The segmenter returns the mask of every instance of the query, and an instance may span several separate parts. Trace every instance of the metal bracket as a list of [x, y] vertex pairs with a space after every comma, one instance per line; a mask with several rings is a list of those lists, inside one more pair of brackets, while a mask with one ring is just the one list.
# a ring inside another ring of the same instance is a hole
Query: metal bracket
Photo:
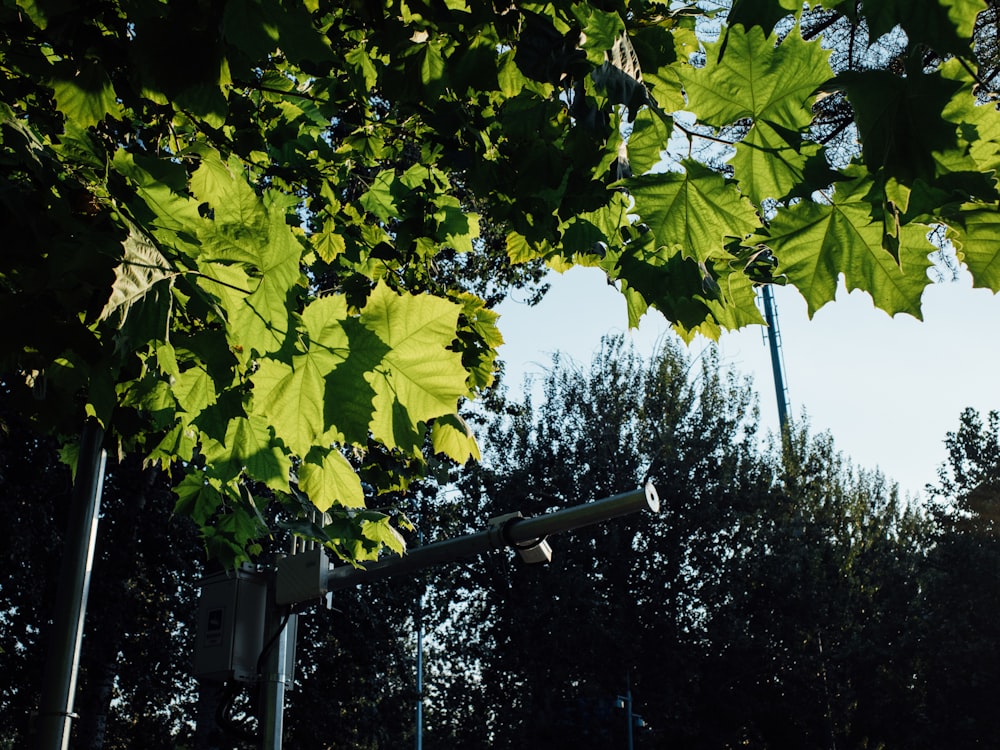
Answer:
[[552, 561], [552, 550], [545, 537], [540, 537], [522, 542], [517, 542], [510, 538], [508, 531], [510, 527], [524, 518], [520, 510], [489, 519], [488, 524], [490, 531], [496, 533], [504, 546], [508, 546], [515, 550], [523, 561], [528, 564], [544, 564]]

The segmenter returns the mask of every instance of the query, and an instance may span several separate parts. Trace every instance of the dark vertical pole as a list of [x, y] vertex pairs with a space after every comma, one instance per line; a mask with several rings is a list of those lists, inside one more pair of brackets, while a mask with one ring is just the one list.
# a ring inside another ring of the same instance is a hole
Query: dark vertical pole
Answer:
[[264, 671], [260, 678], [259, 696], [261, 711], [259, 722], [259, 750], [281, 750], [283, 741], [283, 727], [285, 694], [292, 679], [291, 666], [294, 656], [297, 633], [297, 615], [290, 613], [287, 607], [280, 607], [273, 604], [273, 592], [268, 596], [271, 602], [267, 608], [264, 634], [268, 650], [262, 665]]
[[[417, 601], [417, 643], [416, 666], [416, 698], [415, 731], [416, 735], [415, 744], [416, 750], [422, 750], [423, 746], [423, 617], [423, 599], [426, 586], [423, 585]], [[423, 542], [422, 529], [418, 528], [418, 546], [422, 546]], [[423, 516], [418, 521], [423, 524]]]
[[779, 335], [774, 299], [770, 285], [765, 284], [762, 288], [762, 294], [765, 318], [768, 329], [768, 338], [777, 403], [781, 436], [785, 436], [788, 426], [788, 410], [780, 350]]
[[82, 434], [56, 601], [39, 714], [39, 749], [44, 750], [65, 750], [69, 744], [81, 644], [95, 547], [106, 455], [102, 447], [104, 430], [95, 420], [88, 420]]
[[627, 687], [625, 699], [625, 711], [627, 719], [627, 746], [628, 750], [633, 750], [634, 746], [633, 737], [633, 732], [634, 718], [632, 708], [632, 699], [630, 679], [630, 670], [627, 674]]

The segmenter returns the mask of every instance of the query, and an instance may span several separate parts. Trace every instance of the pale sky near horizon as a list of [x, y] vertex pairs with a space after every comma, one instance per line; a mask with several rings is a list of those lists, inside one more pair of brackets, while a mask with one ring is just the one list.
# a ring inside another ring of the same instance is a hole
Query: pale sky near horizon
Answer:
[[[791, 415], [796, 418], [807, 415], [813, 433], [829, 430], [837, 448], [861, 468], [879, 468], [907, 494], [916, 494], [937, 477], [937, 469], [946, 459], [944, 436], [957, 428], [961, 411], [969, 405], [983, 413], [1000, 408], [1000, 348], [995, 337], [1000, 330], [1000, 296], [973, 287], [966, 273], [959, 281], [930, 284], [923, 298], [924, 321], [901, 315], [894, 318], [874, 308], [867, 293], [840, 291], [836, 301], [819, 310], [810, 322], [804, 301], [794, 288], [775, 288]], [[499, 355], [507, 364], [507, 385], [517, 389], [525, 376], [539, 376], [550, 366], [552, 353], [559, 351], [588, 367], [604, 333], [628, 331], [625, 301], [596, 268], [575, 268], [564, 274], [550, 274], [552, 288], [540, 305], [532, 309], [515, 298], [500, 305], [500, 328], [506, 340]], [[777, 433], [778, 420], [770, 358], [761, 326], [723, 335], [719, 348], [723, 365], [752, 376], [760, 401], [762, 428]], [[629, 335], [642, 355], [648, 358], [668, 327], [661, 314], [651, 311]], [[696, 355], [708, 342], [699, 336], [688, 348]]]

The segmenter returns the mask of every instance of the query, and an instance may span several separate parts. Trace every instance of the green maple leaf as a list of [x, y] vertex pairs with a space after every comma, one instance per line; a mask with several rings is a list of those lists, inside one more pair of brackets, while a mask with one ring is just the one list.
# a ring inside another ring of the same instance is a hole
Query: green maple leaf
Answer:
[[318, 256], [325, 262], [330, 263], [337, 257], [346, 251], [346, 241], [343, 235], [336, 232], [333, 228], [333, 222], [328, 222], [324, 227], [323, 231], [312, 234], [309, 239]]
[[478, 461], [481, 457], [480, 450], [473, 434], [465, 420], [459, 414], [443, 415], [434, 420], [431, 432], [433, 452], [443, 454], [460, 464], [464, 464], [471, 459]]
[[[217, 233], [207, 235], [209, 255], [214, 252], [211, 248], [217, 243], [220, 254], [238, 257], [243, 250], [243, 243], [253, 244], [254, 236], [265, 229], [267, 221], [266, 212], [259, 196], [244, 177], [244, 166], [234, 155], [227, 162], [223, 162], [220, 155], [215, 149], [200, 144], [186, 149], [185, 154], [197, 155], [201, 158], [198, 168], [193, 172], [190, 182], [191, 193], [201, 202], [209, 204], [214, 213], [214, 223], [212, 227]], [[253, 251], [247, 251], [246, 262], [254, 262]]]
[[320, 511], [325, 512], [334, 505], [352, 508], [364, 507], [365, 502], [364, 493], [360, 479], [354, 469], [344, 456], [336, 450], [314, 451], [301, 463], [298, 473], [300, 487], [308, 496], [310, 500]]
[[658, 248], [667, 248], [670, 254], [679, 253], [685, 257], [705, 262], [725, 252], [722, 248], [724, 237], [744, 237], [757, 227], [757, 217], [752, 205], [721, 175], [696, 162], [684, 161], [685, 173], [668, 172], [644, 175], [623, 182], [635, 200], [634, 210], [653, 231]]
[[257, 415], [248, 417], [237, 417], [230, 420], [222, 444], [203, 435], [203, 451], [213, 474], [225, 482], [237, 478], [243, 470], [251, 478], [279, 491], [288, 491], [291, 462], [286, 453], [277, 445], [267, 419]]
[[798, 135], [778, 129], [770, 123], [762, 120], [755, 123], [746, 136], [736, 144], [736, 152], [731, 161], [742, 192], [758, 205], [766, 198], [783, 199], [793, 192], [805, 182], [809, 159], [817, 156], [822, 148], [819, 144], [808, 143], [801, 147]]
[[244, 279], [242, 284], [248, 286], [249, 294], [240, 298], [218, 289], [212, 290], [228, 300], [229, 324], [245, 349], [263, 354], [274, 352], [282, 348], [291, 329], [290, 308], [294, 289], [303, 280], [299, 264], [304, 249], [285, 221], [284, 211], [270, 208], [267, 212], [267, 223], [259, 233], [242, 237], [239, 242], [230, 243], [234, 235], [229, 232], [224, 241], [221, 236], [226, 230], [225, 226], [208, 229], [202, 234], [212, 251], [211, 256], [200, 261], [201, 266], [235, 261], [249, 265], [254, 275]]
[[371, 186], [360, 198], [360, 203], [365, 210], [383, 221], [387, 221], [398, 216], [400, 213], [397, 202], [403, 198], [405, 194], [404, 186], [397, 178], [393, 170], [383, 170], [374, 179]]
[[727, 259], [718, 259], [712, 264], [711, 275], [717, 288], [713, 288], [707, 280], [707, 269], [702, 269], [702, 294], [694, 296], [705, 305], [721, 328], [734, 331], [752, 325], [764, 324], [764, 320], [756, 303], [756, 289], [753, 282], [742, 269]]
[[99, 124], [106, 116], [111, 115], [116, 119], [120, 119], [122, 115], [121, 106], [118, 102], [112, 83], [105, 70], [96, 60], [88, 62], [79, 70], [51, 82], [58, 109], [73, 123], [82, 129]]
[[149, 239], [139, 229], [133, 222], [127, 222], [129, 234], [122, 243], [124, 251], [122, 259], [115, 269], [115, 278], [112, 288], [111, 295], [99, 317], [102, 321], [116, 314], [122, 326], [132, 305], [147, 296], [154, 286], [162, 280], [171, 278], [174, 270], [169, 262]]
[[957, 82], [959, 87], [942, 111], [941, 119], [956, 126], [958, 136], [958, 147], [946, 154], [936, 153], [935, 157], [938, 163], [938, 171], [994, 173], [991, 179], [996, 180], [996, 174], [1000, 169], [1000, 115], [995, 102], [979, 103], [975, 89], [977, 84], [957, 59], [952, 59], [941, 66], [942, 77]]
[[523, 263], [543, 257], [552, 249], [547, 241], [534, 242], [530, 239], [517, 231], [510, 231], [506, 238], [506, 249], [508, 257], [511, 263]]
[[[808, 155], [802, 153], [800, 132], [810, 124], [816, 91], [832, 76], [828, 63], [829, 53], [816, 42], [808, 43], [791, 34], [776, 46], [773, 38], [766, 38], [761, 28], [753, 27], [748, 31], [731, 28], [724, 38], [708, 48], [705, 68], [684, 68], [681, 75], [689, 98], [689, 107], [701, 122], [718, 127], [744, 119], [753, 120], [749, 132], [737, 145], [732, 163], [742, 192], [758, 204], [765, 198], [785, 198], [803, 179]], [[815, 152], [819, 148], [810, 143], [810, 149]]]
[[605, 60], [605, 52], [613, 46], [620, 35], [625, 32], [625, 25], [618, 13], [598, 10], [587, 4], [581, 3], [572, 7], [572, 11], [583, 32], [582, 37], [583, 41], [582, 46], [588, 55], [588, 59], [596, 65], [602, 64]]
[[164, 381], [158, 378], [147, 376], [131, 384], [120, 397], [121, 405], [126, 406], [133, 406], [143, 411], [152, 418], [154, 424], [160, 427], [165, 427], [173, 422], [177, 407], [177, 401], [174, 390]]
[[405, 552], [406, 546], [404, 538], [391, 524], [391, 520], [387, 515], [376, 518], [365, 519], [362, 523], [361, 531], [364, 538], [376, 543], [379, 549], [386, 547], [400, 555]]
[[199, 472], [192, 472], [184, 477], [174, 490], [178, 498], [174, 510], [176, 514], [187, 515], [200, 526], [205, 526], [210, 520], [216, 511], [222, 504], [223, 498], [216, 481], [207, 479]]
[[201, 155], [201, 163], [192, 176], [190, 188], [197, 198], [211, 207], [214, 216], [197, 224], [197, 233], [203, 249], [198, 261], [203, 268], [206, 264], [239, 263], [250, 267], [255, 276], [250, 283], [249, 294], [242, 299], [215, 290], [227, 303], [231, 328], [237, 332], [245, 349], [263, 354], [276, 351], [284, 345], [290, 328], [289, 316], [290, 292], [302, 278], [299, 265], [303, 249], [285, 221], [285, 210], [278, 196], [268, 203], [257, 195], [244, 176], [240, 162], [234, 156], [225, 164], [215, 151], [206, 147], [193, 148], [188, 151]]
[[261, 360], [258, 369], [251, 377], [254, 387], [253, 414], [262, 417], [273, 426], [276, 437], [282, 440], [291, 452], [301, 457], [307, 455], [327, 429], [324, 423], [324, 378], [326, 374], [322, 359], [308, 354], [293, 357], [291, 366], [283, 362], [266, 358]]
[[[779, 212], [766, 231], [755, 238], [772, 249], [779, 261], [778, 271], [797, 287], [806, 299], [810, 317], [825, 304], [835, 298], [839, 277], [843, 275], [848, 290], [861, 289], [871, 294], [875, 305], [892, 315], [903, 311], [920, 319], [920, 297], [929, 280], [926, 271], [930, 264], [927, 255], [935, 249], [926, 239], [927, 226], [910, 224], [897, 228], [892, 226], [891, 218], [880, 214], [882, 207], [871, 198], [875, 187], [870, 175], [864, 174], [848, 182], [838, 183], [829, 204], [803, 201]], [[899, 263], [885, 247], [893, 247], [898, 254]]]
[[455, 339], [460, 307], [450, 301], [426, 295], [397, 294], [380, 281], [361, 313], [361, 322], [388, 348], [378, 366], [365, 377], [375, 391], [374, 414], [370, 428], [374, 437], [392, 449], [396, 447], [417, 453], [423, 431], [418, 425], [439, 416], [453, 413], [458, 399], [466, 395], [468, 373], [462, 365], [460, 353], [448, 349]]
[[762, 321], [755, 304], [751, 281], [740, 269], [732, 266], [732, 257], [728, 254], [708, 264], [665, 252], [663, 248], [657, 248], [650, 233], [631, 240], [615, 260], [611, 275], [621, 282], [626, 299], [630, 326], [636, 327], [649, 306], [653, 306], [671, 321], [675, 330], [689, 343], [697, 333], [717, 340], [723, 329], [735, 329]]
[[865, 0], [863, 6], [866, 19], [870, 26], [872, 38], [876, 38], [889, 32], [899, 24], [903, 27], [911, 44], [923, 43], [940, 53], [952, 53], [971, 58], [971, 39], [976, 16], [988, 6], [981, 0], [925, 0], [919, 3], [908, 0]]
[[459, 332], [459, 343], [456, 347], [462, 354], [463, 364], [468, 370], [470, 390], [474, 391], [487, 387], [493, 383], [495, 377], [494, 366], [498, 349], [504, 342], [497, 325], [499, 314], [487, 308], [485, 302], [480, 298], [470, 293], [462, 293], [457, 300], [461, 302], [463, 307], [462, 316], [467, 327]]
[[960, 82], [945, 78], [940, 73], [899, 76], [891, 72], [874, 70], [859, 72], [848, 71], [839, 75], [837, 81], [844, 89], [854, 110], [865, 163], [873, 173], [884, 167], [889, 174], [899, 179], [910, 181], [920, 178], [931, 183], [940, 175], [934, 157], [935, 152], [948, 152], [959, 148], [958, 135], [955, 124], [938, 117], [927, 117], [927, 112], [943, 112], [961, 86]]
[[373, 401], [376, 394], [366, 377], [378, 367], [389, 348], [348, 311], [347, 298], [343, 295], [330, 295], [313, 301], [304, 310], [302, 316], [308, 335], [309, 352], [325, 373], [322, 416], [325, 442], [365, 445], [374, 411]]
[[643, 174], [660, 161], [662, 152], [667, 147], [673, 120], [656, 109], [645, 107], [637, 114], [633, 124], [633, 129], [628, 139], [627, 146], [628, 159], [633, 174]]
[[346, 296], [330, 295], [313, 301], [303, 310], [302, 317], [306, 335], [301, 338], [299, 353], [292, 357], [291, 364], [272, 358], [263, 358], [251, 378], [254, 385], [253, 413], [270, 421], [277, 435], [294, 454], [304, 458], [316, 446], [327, 446], [335, 442], [364, 445], [375, 410], [373, 403], [377, 393], [369, 382], [390, 348], [348, 311]]
[[683, 68], [681, 77], [689, 99], [688, 109], [695, 113], [700, 122], [718, 127], [746, 118], [766, 121], [780, 128], [796, 131], [808, 126], [812, 120], [811, 108], [817, 89], [832, 77], [828, 60], [830, 52], [822, 49], [819, 41], [805, 43], [799, 36], [788, 35], [777, 47], [773, 38], [766, 38], [760, 28], [755, 27], [745, 32], [738, 28], [731, 28], [725, 38], [706, 48], [707, 64], [702, 68]]
[[161, 241], [163, 246], [177, 249], [187, 255], [193, 256], [200, 252], [200, 248], [186, 240], [183, 233], [195, 235], [202, 220], [198, 210], [198, 202], [187, 195], [187, 174], [182, 164], [132, 154], [120, 149], [113, 158], [112, 165], [117, 172], [131, 180], [138, 199], [131, 206], [136, 217], [142, 225]]
[[173, 461], [178, 460], [189, 462], [193, 459], [194, 453], [197, 444], [198, 432], [191, 425], [180, 422], [172, 427], [155, 447], [150, 451], [145, 460], [148, 464], [157, 465], [165, 471]]
[[630, 223], [629, 214], [631, 206], [626, 196], [620, 192], [616, 192], [611, 195], [608, 204], [592, 212], [581, 212], [568, 221], [563, 228], [562, 248], [563, 254], [581, 264], [592, 265], [586, 256], [599, 256], [604, 253], [604, 248], [620, 244], [619, 230]]
[[458, 252], [473, 252], [474, 248], [473, 241], [479, 237], [479, 218], [477, 214], [468, 211], [461, 206], [457, 198], [449, 195], [444, 195], [439, 197], [437, 201], [438, 209], [433, 216], [438, 225], [435, 239]]
[[952, 221], [952, 228], [957, 230], [954, 241], [960, 258], [967, 266], [973, 278], [974, 286], [988, 288], [995, 292], [1000, 291], [1000, 215], [995, 204], [966, 204], [956, 221]]
[[216, 402], [217, 395], [215, 389], [215, 383], [205, 367], [197, 365], [178, 374], [171, 389], [178, 403], [184, 411], [193, 416], [198, 414], [207, 407]]
[[[731, 28], [739, 24], [747, 28], [760, 27], [765, 34], [770, 34], [777, 22], [791, 14], [799, 14], [802, 9], [802, 3], [797, 0], [735, 0], [726, 19]], [[831, 3], [827, 2], [825, 6], [830, 7]]]

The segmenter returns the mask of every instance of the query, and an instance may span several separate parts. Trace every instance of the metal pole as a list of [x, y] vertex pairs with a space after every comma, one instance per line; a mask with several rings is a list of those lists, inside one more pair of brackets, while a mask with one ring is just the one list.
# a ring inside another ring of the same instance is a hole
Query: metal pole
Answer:
[[376, 562], [363, 569], [357, 569], [347, 565], [335, 567], [328, 576], [328, 590], [333, 591], [416, 571], [438, 563], [451, 562], [515, 544], [520, 545], [552, 534], [575, 529], [647, 509], [656, 512], [659, 508], [659, 500], [651, 483], [643, 488], [532, 518], [512, 519], [503, 525], [494, 526], [482, 531], [412, 549], [405, 556]]
[[[423, 750], [423, 728], [423, 600], [427, 584], [423, 584], [417, 602], [417, 643], [416, 666], [416, 689], [417, 697], [415, 723], [416, 740], [415, 741], [415, 750]], [[422, 529], [418, 529], [418, 545], [423, 546], [423, 534]], [[424, 521], [421, 513], [420, 524]]]
[[[423, 633], [422, 622], [419, 623], [417, 634], [417, 673], [416, 686], [417, 694], [416, 717], [416, 750], [422, 750], [423, 728]], [[423, 617], [421, 613], [418, 617]]]
[[82, 433], [60, 576], [55, 605], [50, 648], [46, 663], [39, 715], [39, 749], [44, 750], [67, 750], [69, 743], [72, 719], [76, 717], [73, 711], [82, 637], [97, 534], [100, 504], [107, 453], [101, 448], [105, 431], [95, 420], [88, 420]]
[[632, 708], [632, 697], [630, 683], [630, 672], [627, 672], [627, 679], [626, 704], [625, 708], [627, 719], [627, 746], [628, 750], [634, 750], [633, 735], [633, 728], [634, 720]]
[[780, 429], [782, 436], [786, 435], [788, 427], [788, 406], [786, 396], [777, 324], [777, 318], [771, 285], [764, 284], [762, 293], [763, 303], [774, 382], [776, 394]]
[[259, 696], [261, 709], [259, 720], [259, 750], [282, 750], [284, 700], [287, 682], [291, 679], [291, 664], [297, 630], [297, 615], [288, 613], [286, 608], [268, 606], [265, 624], [265, 633], [266, 643], [271, 643], [263, 665], [263, 672], [260, 676]]

